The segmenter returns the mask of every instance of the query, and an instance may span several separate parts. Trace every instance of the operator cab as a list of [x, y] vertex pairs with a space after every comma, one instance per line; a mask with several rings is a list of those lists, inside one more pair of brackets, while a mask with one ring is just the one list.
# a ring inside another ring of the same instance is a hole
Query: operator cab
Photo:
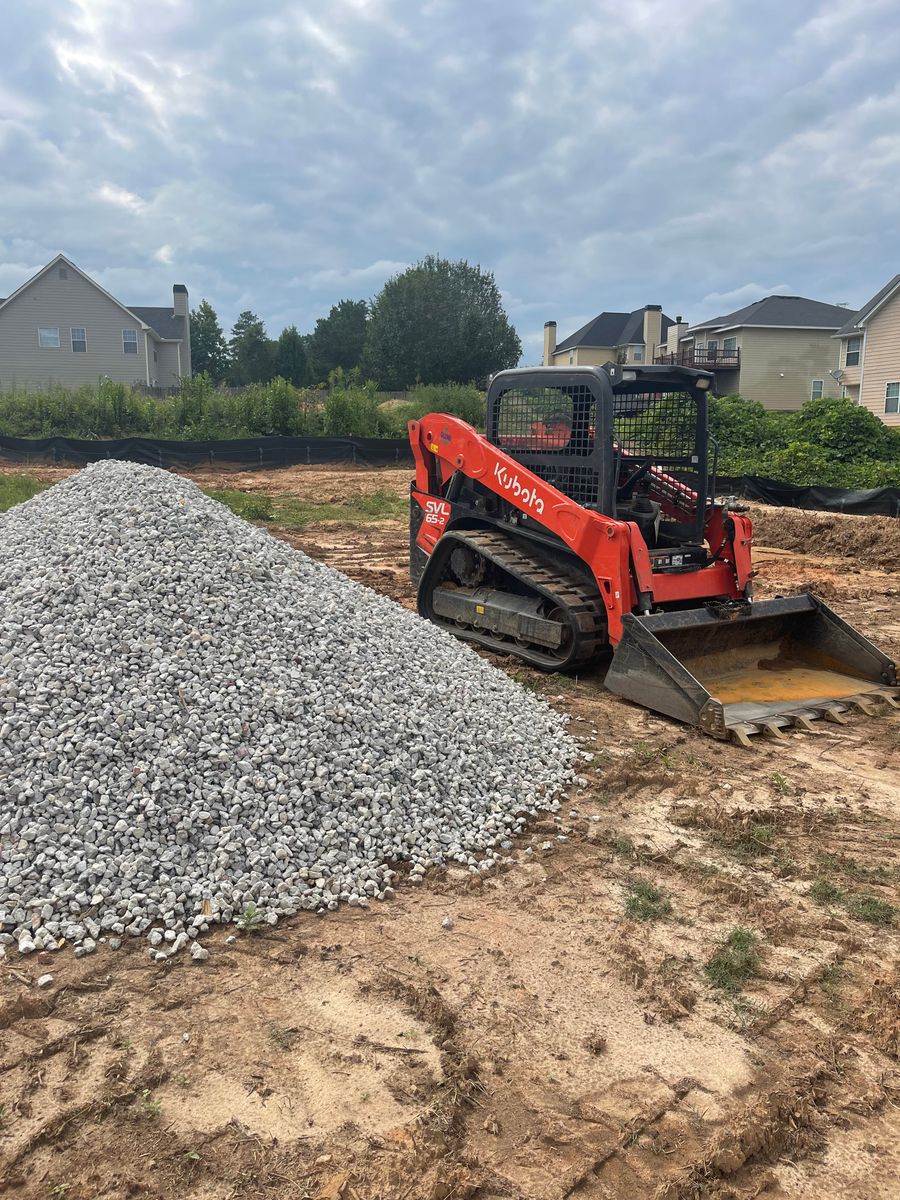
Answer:
[[610, 363], [600, 367], [545, 368], [502, 372], [492, 380], [488, 400], [488, 438], [513, 458], [584, 507], [636, 524], [647, 546], [654, 570], [677, 571], [696, 569], [708, 562], [709, 554], [705, 541], [705, 516], [710, 493], [707, 465], [707, 395], [712, 379], [711, 373], [679, 367], [649, 367]]

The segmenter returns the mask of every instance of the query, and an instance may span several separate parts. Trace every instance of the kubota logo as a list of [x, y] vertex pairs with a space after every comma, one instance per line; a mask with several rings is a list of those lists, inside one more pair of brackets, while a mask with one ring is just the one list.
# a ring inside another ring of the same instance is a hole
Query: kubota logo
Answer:
[[495, 478], [502, 489], [510, 493], [524, 506], [532, 508], [538, 515], [542, 515], [544, 511], [544, 501], [538, 496], [534, 487], [529, 488], [522, 483], [516, 474], [508, 472], [506, 468], [499, 464], [495, 464]]
[[450, 516], [451, 509], [449, 503], [441, 500], [428, 499], [425, 504], [424, 516], [425, 523], [443, 528], [446, 524]]

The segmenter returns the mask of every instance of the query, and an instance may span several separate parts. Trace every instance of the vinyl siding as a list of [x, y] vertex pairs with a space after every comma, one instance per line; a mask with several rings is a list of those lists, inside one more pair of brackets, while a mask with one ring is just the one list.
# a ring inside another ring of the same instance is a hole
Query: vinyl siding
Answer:
[[[602, 365], [610, 361], [616, 362], [616, 350], [611, 348], [577, 347], [575, 351], [574, 365]], [[558, 367], [569, 366], [569, 351], [557, 351], [554, 355], [553, 365]]]
[[900, 414], [885, 414], [885, 385], [890, 382], [900, 382], [900, 294], [896, 294], [867, 322], [861, 403], [890, 426], [900, 426]]
[[840, 388], [829, 372], [837, 367], [839, 341], [831, 336], [835, 330], [793, 330], [744, 327], [740, 333], [741, 363], [738, 389], [744, 398], [758, 401], [770, 410], [797, 410], [810, 399], [812, 379], [822, 379], [824, 384], [823, 396], [839, 396]]
[[[144, 333], [140, 324], [71, 267], [67, 267], [68, 279], [59, 279], [59, 265], [54, 265], [0, 311], [0, 391], [16, 387], [42, 389], [53, 383], [75, 386], [94, 384], [104, 375], [117, 382], [146, 384], [147, 364]], [[58, 327], [60, 331], [60, 349], [44, 349], [38, 346], [38, 327]], [[70, 329], [78, 326], [86, 328], [87, 352], [72, 352]], [[137, 330], [138, 355], [126, 355], [123, 351], [123, 332], [125, 328]]]
[[151, 379], [155, 379], [157, 386], [164, 387], [178, 386], [179, 379], [178, 344], [167, 342], [159, 342], [154, 346], [151, 342], [151, 360], [154, 347], [159, 355], [156, 362], [151, 361]]

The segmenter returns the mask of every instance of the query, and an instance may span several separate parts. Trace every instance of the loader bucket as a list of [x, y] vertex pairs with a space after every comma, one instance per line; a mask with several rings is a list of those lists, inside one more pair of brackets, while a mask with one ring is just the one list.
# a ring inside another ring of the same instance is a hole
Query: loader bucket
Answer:
[[847, 710], [875, 711], [877, 705], [899, 707], [896, 665], [816, 597], [806, 594], [759, 602], [740, 608], [710, 607], [644, 616], [627, 615], [623, 620], [624, 632], [604, 682], [611, 691], [639, 704], [691, 724], [720, 739], [734, 739], [748, 746], [749, 735], [765, 731], [777, 737], [789, 726], [809, 727], [811, 720], [822, 717], [844, 723]]

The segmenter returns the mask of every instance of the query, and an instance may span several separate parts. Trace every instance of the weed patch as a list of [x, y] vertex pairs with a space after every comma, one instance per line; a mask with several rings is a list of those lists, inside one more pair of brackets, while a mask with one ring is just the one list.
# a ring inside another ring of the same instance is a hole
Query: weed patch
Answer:
[[810, 888], [809, 896], [817, 903], [823, 905], [830, 905], [843, 903], [845, 896], [843, 890], [829, 880], [819, 877]]
[[706, 965], [705, 970], [707, 978], [712, 985], [729, 993], [737, 993], [749, 979], [758, 974], [761, 960], [758, 939], [753, 932], [741, 927], [735, 927]]
[[893, 905], [877, 897], [869, 895], [850, 896], [846, 904], [847, 913], [856, 919], [878, 925], [888, 925], [892, 923], [895, 915], [895, 909]]
[[671, 902], [659, 889], [645, 881], [634, 881], [629, 886], [625, 906], [628, 915], [638, 920], [648, 921], [655, 920], [668, 916], [672, 910]]

